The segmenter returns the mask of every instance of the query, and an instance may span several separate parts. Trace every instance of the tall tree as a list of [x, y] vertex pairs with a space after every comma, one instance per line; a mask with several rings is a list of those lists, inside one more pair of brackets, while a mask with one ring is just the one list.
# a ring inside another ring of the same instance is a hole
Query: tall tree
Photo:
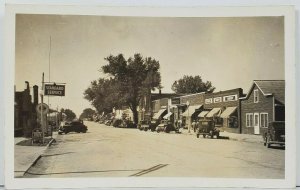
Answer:
[[121, 107], [122, 104], [124, 104], [124, 99], [122, 95], [123, 94], [118, 93], [118, 88], [119, 90], [118, 83], [113, 79], [105, 79], [101, 78], [97, 80], [99, 81], [92, 81], [89, 87], [85, 90], [84, 94], [84, 98], [91, 102], [92, 106], [94, 106], [99, 113], [104, 112], [109, 113], [107, 112], [111, 112], [114, 107], [117, 108]]
[[[160, 66], [158, 61], [150, 57], [143, 58], [140, 54], [136, 54], [126, 60], [122, 54], [116, 56], [110, 55], [104, 59], [109, 63], [102, 67], [102, 71], [107, 74], [112, 78], [108, 79], [104, 79], [100, 78], [97, 83], [95, 80], [88, 89], [84, 93], [86, 99], [88, 99], [97, 110], [100, 111], [108, 107], [119, 107], [123, 105], [127, 105], [132, 110], [135, 124], [138, 122], [138, 113], [137, 108], [139, 104], [140, 100], [145, 94], [152, 90], [156, 88], [160, 88], [161, 77], [159, 72]], [[105, 86], [105, 83], [110, 84]]]
[[154, 90], [155, 88], [159, 88], [161, 80], [159, 69], [160, 67], [159, 62], [154, 59], [150, 57], [143, 58], [140, 54], [136, 54], [132, 57], [130, 57], [127, 61], [122, 54], [115, 56], [111, 55], [104, 59], [108, 61], [108, 64], [102, 67], [104, 73], [110, 74], [118, 83], [118, 91], [122, 94], [124, 103], [128, 105], [133, 112], [134, 122], [137, 123], [138, 121], [138, 113], [137, 108], [139, 104], [140, 100], [146, 92], [150, 89]]
[[81, 119], [88, 118], [92, 118], [93, 116], [96, 112], [96, 111], [90, 108], [85, 108], [87, 109], [84, 109], [79, 118]]
[[71, 110], [69, 109], [65, 109], [64, 112], [66, 115], [66, 120], [72, 120], [76, 118], [76, 114]]
[[201, 77], [202, 76], [196, 75], [198, 76], [190, 76], [184, 75], [184, 77], [180, 79], [175, 81], [172, 86], [172, 90], [176, 93], [192, 93], [209, 92], [213, 92], [215, 89], [215, 87], [213, 87], [211, 82], [209, 81], [204, 82]]

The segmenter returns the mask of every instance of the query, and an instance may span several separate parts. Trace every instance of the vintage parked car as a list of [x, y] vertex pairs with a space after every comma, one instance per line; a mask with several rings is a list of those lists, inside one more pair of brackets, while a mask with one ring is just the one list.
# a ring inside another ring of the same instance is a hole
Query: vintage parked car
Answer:
[[283, 121], [274, 121], [269, 123], [268, 128], [265, 129], [265, 131], [262, 127], [263, 132], [262, 133], [264, 142], [264, 146], [266, 146], [269, 148], [270, 148], [272, 144], [277, 144], [283, 146], [285, 146], [285, 122]]
[[123, 120], [123, 126], [126, 128], [137, 128], [137, 125], [132, 121], [128, 119], [124, 119], [126, 120]]
[[123, 120], [121, 119], [114, 119], [112, 123], [113, 127], [123, 127], [121, 126], [123, 122]]
[[74, 132], [81, 133], [79, 132], [86, 133], [88, 129], [87, 130], [87, 126], [84, 125], [82, 121], [72, 121], [70, 122], [65, 122], [64, 125], [60, 126], [58, 133], [58, 134], [62, 134], [64, 133], [66, 134], [70, 132]]
[[151, 120], [149, 126], [149, 130], [150, 128], [151, 132], [154, 132], [159, 124], [160, 124], [160, 120]]
[[219, 138], [220, 130], [216, 127], [215, 126], [215, 122], [212, 120], [200, 120], [199, 123], [197, 130], [197, 134], [196, 135], [198, 139], [200, 135], [202, 135], [204, 139], [206, 136], [210, 136], [210, 138], [214, 138], [212, 137], [216, 136], [216, 138]]
[[139, 130], [141, 130], [146, 131], [150, 129], [150, 122], [147, 120], [144, 120], [140, 121], [140, 122], [138, 126]]
[[156, 128], [156, 130], [158, 133], [163, 131], [164, 132], [168, 133], [172, 131], [178, 132], [178, 131], [174, 126], [169, 120], [161, 120], [161, 122]]

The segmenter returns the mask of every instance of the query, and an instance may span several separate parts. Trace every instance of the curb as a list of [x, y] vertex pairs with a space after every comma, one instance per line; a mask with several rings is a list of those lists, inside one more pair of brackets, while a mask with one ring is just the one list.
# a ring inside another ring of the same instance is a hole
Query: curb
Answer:
[[34, 161], [23, 174], [22, 176], [24, 176], [27, 172], [28, 174], [29, 169], [35, 165], [40, 159], [41, 157], [42, 159], [42, 155], [39, 155]]
[[53, 138], [52, 138], [46, 146], [46, 148], [50, 147], [52, 144], [53, 143], [57, 141]]
[[[35, 166], [36, 164], [43, 156], [42, 155], [44, 154], [40, 154], [32, 163], [28, 168], [23, 174], [23, 177], [27, 172], [28, 174], [28, 170], [29, 171], [31, 167]], [[52, 138], [47, 145], [46, 145], [44, 150], [43, 151], [43, 152], [49, 147], [53, 144], [52, 143], [56, 142], [57, 141], [53, 138]]]

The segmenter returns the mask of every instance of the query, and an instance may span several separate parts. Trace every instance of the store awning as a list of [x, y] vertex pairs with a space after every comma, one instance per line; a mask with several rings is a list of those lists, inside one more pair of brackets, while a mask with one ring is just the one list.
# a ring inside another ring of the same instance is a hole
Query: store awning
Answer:
[[209, 118], [214, 116], [220, 112], [221, 108], [214, 108], [205, 116]]
[[201, 105], [192, 105], [194, 106], [189, 106], [187, 110], [181, 115], [187, 117], [189, 116], [193, 116], [191, 115], [194, 114], [196, 110], [201, 108], [203, 106]]
[[170, 112], [166, 114], [163, 118], [164, 119], [169, 119], [169, 117], [174, 113]]
[[232, 113], [233, 115], [234, 111], [238, 108], [236, 107], [227, 107], [224, 112], [219, 116], [222, 118], [228, 118]]
[[204, 117], [210, 112], [208, 111], [203, 111], [197, 116], [203, 118]]
[[167, 110], [165, 109], [161, 109], [156, 113], [155, 114], [153, 117], [153, 119], [157, 119]]

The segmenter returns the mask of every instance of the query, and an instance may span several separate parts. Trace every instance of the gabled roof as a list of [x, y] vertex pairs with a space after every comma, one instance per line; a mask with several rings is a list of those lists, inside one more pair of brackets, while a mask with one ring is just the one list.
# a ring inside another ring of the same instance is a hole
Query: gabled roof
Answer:
[[274, 96], [274, 98], [278, 101], [283, 104], [285, 104], [285, 81], [283, 80], [254, 80], [252, 85], [246, 96], [240, 99], [248, 99], [255, 85], [256, 86], [257, 86], [264, 96]]

